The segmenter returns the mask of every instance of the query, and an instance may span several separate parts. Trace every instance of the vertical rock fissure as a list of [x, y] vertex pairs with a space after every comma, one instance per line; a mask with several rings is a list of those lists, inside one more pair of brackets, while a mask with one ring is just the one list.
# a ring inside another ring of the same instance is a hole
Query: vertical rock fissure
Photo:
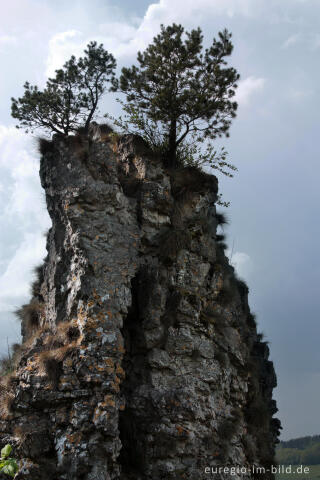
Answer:
[[141, 320], [139, 306], [139, 293], [141, 273], [139, 271], [131, 282], [131, 290], [132, 302], [127, 315], [124, 319], [121, 332], [124, 339], [125, 353], [123, 359], [122, 365], [125, 372], [125, 378], [121, 386], [121, 395], [124, 399], [125, 409], [119, 413], [119, 423], [120, 439], [122, 446], [119, 458], [123, 479], [127, 478], [127, 475], [142, 475], [142, 459], [139, 450], [140, 442], [136, 418], [132, 413], [132, 409], [131, 398], [134, 390], [144, 383], [143, 377], [146, 372], [145, 367], [146, 348], [143, 341]]

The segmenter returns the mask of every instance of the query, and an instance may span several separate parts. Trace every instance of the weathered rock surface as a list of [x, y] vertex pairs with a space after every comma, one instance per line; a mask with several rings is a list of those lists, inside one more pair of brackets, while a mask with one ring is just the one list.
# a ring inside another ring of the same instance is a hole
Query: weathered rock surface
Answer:
[[[117, 140], [73, 138], [55, 138], [49, 152], [42, 156], [40, 174], [52, 223], [47, 242], [48, 255], [44, 263], [39, 294], [31, 300], [39, 305], [37, 326], [23, 325], [25, 343], [17, 372], [9, 379], [5, 388], [11, 404], [4, 409], [0, 426], [2, 443], [12, 442], [23, 464], [17, 478], [35, 480], [138, 480], [183, 479], [196, 480], [213, 476], [204, 469], [224, 465], [249, 467], [253, 465], [269, 467], [273, 460], [279, 422], [271, 417], [277, 410], [271, 394], [277, 382], [267, 346], [257, 334], [255, 323], [248, 307], [246, 285], [237, 279], [224, 254], [223, 245], [216, 235], [217, 221], [214, 203], [217, 197], [217, 179], [190, 168], [169, 172], [146, 147], [141, 139], [128, 135]], [[215, 474], [214, 478], [255, 478], [249, 471], [246, 475]]]

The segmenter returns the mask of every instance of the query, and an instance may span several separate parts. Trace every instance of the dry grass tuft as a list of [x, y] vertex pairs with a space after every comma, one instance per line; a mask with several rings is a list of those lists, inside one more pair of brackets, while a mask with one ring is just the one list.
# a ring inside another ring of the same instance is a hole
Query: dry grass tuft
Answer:
[[215, 216], [217, 223], [217, 224], [221, 226], [226, 225], [230, 222], [229, 221], [227, 217], [224, 213], [220, 212], [217, 212]]
[[8, 351], [8, 355], [4, 356], [0, 359], [0, 376], [4, 376], [6, 377], [14, 372], [14, 371], [17, 367], [22, 355], [23, 351], [22, 345], [16, 343], [12, 345], [9, 352]]
[[0, 380], [0, 393], [4, 392], [8, 392], [11, 390], [15, 383], [17, 377], [16, 376], [14, 373], [10, 373], [6, 375], [1, 375]]
[[54, 350], [46, 350], [41, 352], [38, 357], [39, 361], [39, 372], [46, 375], [48, 378], [49, 382], [56, 386], [62, 373], [62, 363], [68, 354], [72, 352], [76, 348], [76, 344], [70, 344], [65, 346], [53, 349]]
[[[100, 141], [109, 141], [110, 139], [110, 135], [114, 133], [114, 131], [112, 127], [107, 123], [103, 123], [101, 124], [95, 124], [93, 128], [94, 128], [95, 132], [96, 135], [100, 135]], [[84, 126], [78, 128], [76, 132], [75, 137], [80, 137], [83, 139], [87, 140], [92, 132], [92, 130], [87, 131]]]
[[204, 234], [214, 235], [214, 228], [211, 221], [210, 222], [210, 218], [208, 215], [202, 214], [204, 215], [195, 215], [192, 217], [188, 219], [186, 226], [191, 229], [201, 229], [201, 232]]
[[68, 322], [60, 322], [57, 326], [55, 333], [45, 328], [41, 330], [42, 334], [43, 346], [43, 353], [52, 351], [53, 352], [58, 350], [62, 348], [73, 348], [78, 345], [81, 339], [80, 332], [76, 320], [72, 320]]
[[[218, 258], [220, 254], [220, 258], [221, 256], [225, 256], [225, 253], [224, 252], [227, 248], [227, 244], [225, 242], [219, 241], [217, 244], [217, 254]], [[218, 254], [218, 250], [220, 251]]]
[[0, 360], [0, 369], [1, 375], [6, 375], [12, 371], [13, 367], [12, 360], [11, 356], [3, 356]]
[[71, 343], [79, 339], [80, 335], [80, 331], [76, 321], [72, 320], [68, 322], [61, 322], [58, 324], [56, 333], [54, 335], [54, 339], [55, 337], [56, 341], [61, 342], [63, 346], [64, 345], [66, 344], [66, 341], [70, 343], [71, 341]]
[[113, 129], [108, 123], [103, 123], [105, 124], [100, 124], [99, 126], [101, 134], [101, 141], [111, 141], [112, 138], [112, 134], [114, 134], [114, 130]]
[[79, 329], [75, 320], [72, 320], [68, 322], [60, 322], [57, 326], [57, 330], [53, 333], [44, 328], [41, 330], [42, 344], [40, 353], [37, 355], [37, 359], [39, 366], [39, 372], [46, 375], [51, 383], [56, 386], [62, 371], [62, 364], [68, 354], [72, 353], [75, 350], [81, 339]]
[[250, 328], [256, 328], [257, 324], [256, 319], [256, 315], [253, 313], [249, 313], [247, 317], [247, 323]]
[[224, 234], [217, 234], [215, 239], [216, 239], [217, 242], [224, 242], [226, 238], [226, 235]]
[[68, 146], [75, 148], [80, 147], [82, 147], [87, 144], [87, 140], [85, 136], [85, 135], [80, 134], [76, 134], [74, 135], [70, 135], [64, 138]]
[[45, 351], [40, 354], [39, 359], [40, 373], [43, 373], [47, 375], [49, 381], [55, 385], [57, 385], [60, 376], [62, 372], [62, 367], [61, 363], [63, 363], [58, 359], [54, 358], [53, 351]]
[[171, 177], [172, 190], [174, 197], [179, 197], [187, 191], [192, 192], [203, 193], [211, 190], [212, 191], [217, 192], [217, 180], [215, 176], [206, 173], [194, 166], [185, 167], [174, 169], [169, 172]]
[[12, 407], [14, 402], [14, 392], [13, 388], [16, 377], [12, 374], [8, 374], [0, 377], [0, 417], [5, 419], [9, 417], [12, 411]]
[[71, 135], [65, 138], [66, 143], [71, 151], [76, 155], [78, 159], [85, 162], [87, 160], [89, 152], [89, 143], [88, 139], [85, 135], [81, 135], [77, 134], [75, 135]]
[[22, 424], [14, 427], [13, 432], [13, 436], [20, 439], [20, 441], [24, 441], [30, 432], [34, 431], [34, 427], [33, 427], [29, 424]]
[[80, 335], [80, 331], [78, 327], [73, 325], [69, 325], [66, 332], [66, 336], [69, 341], [72, 342], [79, 339]]
[[249, 293], [249, 288], [245, 281], [236, 277], [235, 280], [235, 282], [239, 291], [240, 295], [242, 298], [247, 296]]
[[12, 412], [12, 408], [14, 403], [14, 396], [13, 392], [6, 392], [5, 395], [0, 394], [0, 417], [4, 419], [8, 418]]
[[53, 153], [54, 151], [54, 146], [53, 141], [44, 137], [38, 137], [37, 140], [37, 144], [38, 150], [41, 155], [45, 155], [49, 153]]
[[42, 264], [37, 266], [33, 269], [34, 276], [35, 274], [35, 279], [31, 285], [31, 294], [33, 297], [40, 298], [41, 296], [40, 288], [44, 280], [44, 274], [43, 269], [44, 265]]
[[15, 312], [16, 316], [20, 319], [26, 330], [29, 333], [33, 331], [39, 327], [40, 323], [40, 319], [43, 312], [43, 304], [37, 301], [32, 301], [28, 304], [23, 305], [19, 310], [18, 308]]

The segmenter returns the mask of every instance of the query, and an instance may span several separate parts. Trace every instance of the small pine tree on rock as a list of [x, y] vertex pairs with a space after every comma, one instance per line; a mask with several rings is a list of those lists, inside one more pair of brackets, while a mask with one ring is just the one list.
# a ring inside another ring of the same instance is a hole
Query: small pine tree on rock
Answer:
[[[184, 33], [184, 28], [180, 25], [175, 24], [167, 27], [162, 25], [160, 34], [156, 36], [144, 52], [138, 52], [138, 65], [122, 69], [120, 80], [120, 90], [126, 94], [127, 101], [123, 106], [128, 124], [132, 125], [152, 144], [160, 144], [171, 168], [176, 166], [178, 157], [183, 160], [194, 153], [194, 145], [227, 135], [232, 119], [236, 116], [237, 104], [233, 99], [239, 75], [233, 67], [228, 67], [226, 59], [232, 52], [231, 34], [226, 30], [219, 32], [218, 39], [213, 39], [212, 45], [203, 51], [203, 37], [200, 28]], [[225, 160], [224, 152], [218, 159], [216, 152], [211, 148], [210, 152], [214, 164], [221, 162], [221, 168], [230, 166]]]
[[20, 122], [17, 128], [24, 128], [27, 132], [39, 128], [47, 132], [67, 135], [80, 127], [84, 127], [84, 132], [88, 131], [89, 125], [97, 113], [99, 100], [106, 90], [109, 83], [112, 88], [117, 87], [114, 73], [116, 62], [113, 56], [105, 50], [101, 43], [98, 47], [97, 42], [90, 42], [84, 52], [84, 56], [77, 59], [74, 55], [64, 64], [63, 68], [56, 70], [56, 76], [47, 80], [46, 87], [42, 91], [28, 82], [24, 83], [24, 95], [19, 99], [12, 98], [11, 115]]

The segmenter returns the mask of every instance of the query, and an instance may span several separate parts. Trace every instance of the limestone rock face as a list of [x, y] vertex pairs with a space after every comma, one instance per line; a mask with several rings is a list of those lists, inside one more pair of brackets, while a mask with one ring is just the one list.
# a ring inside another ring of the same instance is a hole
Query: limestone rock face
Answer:
[[218, 219], [214, 204], [217, 197], [217, 179], [190, 167], [169, 172], [164, 168], [160, 159], [151, 153], [140, 138], [127, 135], [118, 139], [55, 138], [49, 151], [42, 156], [40, 174], [52, 223], [47, 242], [48, 255], [44, 262], [39, 293], [30, 301], [38, 305], [36, 326], [23, 324], [24, 342], [18, 367], [5, 386], [10, 405], [2, 409], [1, 442], [13, 444], [22, 466], [16, 478], [35, 480], [138, 480], [183, 479], [196, 480], [210, 477], [215, 468], [227, 465], [249, 468], [246, 475], [219, 474], [215, 478], [255, 478], [249, 470], [254, 465], [268, 467], [272, 464], [279, 423], [273, 416], [277, 409], [271, 395], [276, 379], [268, 348], [257, 334], [255, 323], [248, 306], [246, 285], [238, 279], [224, 254], [223, 244], [216, 234]]

